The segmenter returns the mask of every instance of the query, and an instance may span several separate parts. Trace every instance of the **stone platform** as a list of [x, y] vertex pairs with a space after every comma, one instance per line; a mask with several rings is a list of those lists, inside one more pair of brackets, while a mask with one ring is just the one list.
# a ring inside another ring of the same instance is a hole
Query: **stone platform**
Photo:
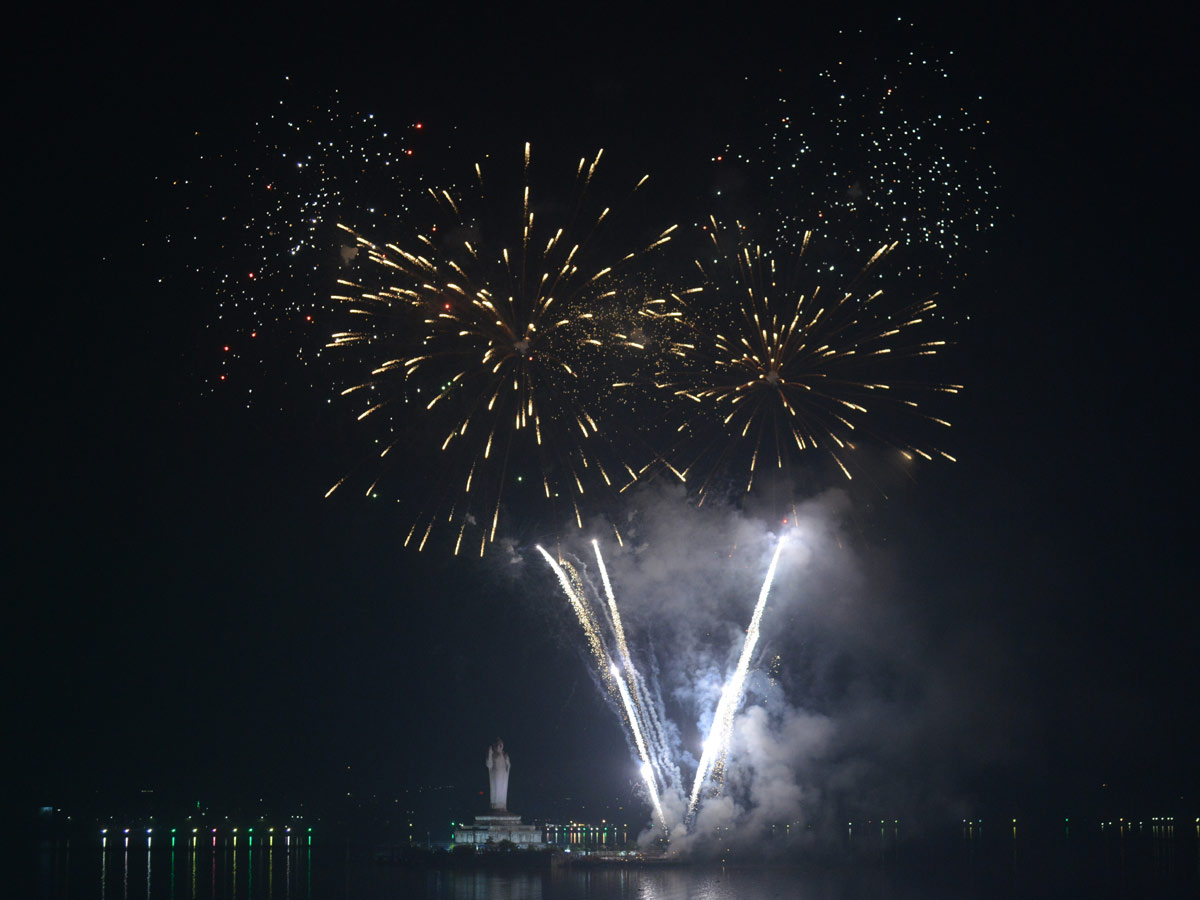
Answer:
[[477, 816], [473, 824], [461, 826], [455, 830], [454, 843], [483, 845], [488, 843], [497, 844], [506, 840], [517, 846], [526, 848], [544, 846], [542, 830], [537, 826], [523, 824], [520, 816], [503, 811], [494, 811], [490, 814]]

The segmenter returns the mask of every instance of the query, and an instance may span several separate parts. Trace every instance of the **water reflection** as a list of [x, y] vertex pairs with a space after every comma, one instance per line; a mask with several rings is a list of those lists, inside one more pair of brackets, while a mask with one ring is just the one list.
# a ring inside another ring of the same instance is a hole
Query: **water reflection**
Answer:
[[[872, 875], [837, 876], [824, 872], [807, 874], [788, 869], [685, 867], [643, 868], [601, 867], [526, 874], [514, 873], [436, 871], [426, 874], [424, 896], [441, 900], [540, 900], [544, 897], [559, 900], [761, 900], [780, 898], [821, 898], [878, 894], [882, 884]], [[398, 871], [387, 888], [382, 882], [374, 885], [375, 890], [356, 895], [376, 897], [415, 896], [422, 886], [407, 880], [404, 874]]]
[[142, 843], [140, 832], [127, 849], [119, 829], [97, 838], [83, 851], [64, 842], [42, 844], [38, 854], [40, 896], [76, 900], [264, 900], [377, 900], [413, 897], [434, 900], [543, 900], [766, 900], [770, 898], [928, 897], [1073, 896], [1200, 896], [1200, 822], [1118, 825], [1106, 830], [1074, 826], [1068, 835], [1062, 823], [1030, 823], [1007, 818], [982, 826], [953, 827], [939, 837], [897, 844], [894, 825], [856, 829], [853, 842], [831, 848], [806, 868], [630, 866], [594, 863], [533, 870], [441, 869], [379, 864], [370, 848], [339, 842], [311, 847], [303, 841], [274, 843], [269, 837], [250, 842], [246, 833], [211, 847], [207, 831], [197, 845], [182, 841], [176, 850], [163, 838], [151, 849]]
[[543, 895], [542, 886], [543, 876], [539, 874], [460, 872], [435, 873], [429, 877], [436, 882], [430, 896], [457, 900], [541, 900]]

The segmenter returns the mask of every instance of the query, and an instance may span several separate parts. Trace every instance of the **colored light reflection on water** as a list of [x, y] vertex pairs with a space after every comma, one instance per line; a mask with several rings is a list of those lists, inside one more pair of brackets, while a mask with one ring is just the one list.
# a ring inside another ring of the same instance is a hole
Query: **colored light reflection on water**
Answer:
[[[1117, 822], [1111, 827], [1060, 819], [1052, 822], [1005, 818], [956, 824], [934, 837], [911, 838], [891, 819], [855, 822], [819, 864], [766, 867], [750, 865], [630, 866], [614, 863], [508, 866], [505, 871], [434, 864], [430, 858], [412, 866], [383, 861], [367, 835], [354, 842], [335, 839], [291, 841], [287, 829], [273, 842], [268, 826], [254, 828], [260, 839], [250, 846], [248, 829], [222, 829], [200, 828], [198, 846], [183, 842], [177, 848], [139, 828], [130, 829], [128, 849], [122, 828], [95, 829], [90, 840], [45, 842], [40, 858], [42, 897], [89, 900], [301, 900], [319, 897], [369, 900], [410, 896], [449, 900], [529, 897], [568, 900], [671, 900], [754, 900], [771, 897], [873, 896], [980, 897], [1049, 895], [1072, 896], [1200, 896], [1200, 821], [1179, 825], [1172, 821]], [[580, 827], [576, 834], [604, 846], [604, 836]], [[785, 840], [788, 828], [780, 828], [776, 840]]]
[[[287, 852], [260, 842], [252, 848], [247, 841], [234, 848], [232, 843], [211, 847], [132, 851], [101, 851], [99, 881], [95, 890], [59, 895], [65, 897], [120, 897], [124, 900], [134, 897], [178, 899], [223, 898], [229, 899], [262, 897], [268, 900], [310, 897], [307, 889], [296, 892], [295, 885], [312, 885], [313, 850], [297, 847]], [[176, 872], [181, 865], [187, 873], [186, 888], [177, 883]], [[145, 882], [144, 892], [129, 892], [129, 884]]]

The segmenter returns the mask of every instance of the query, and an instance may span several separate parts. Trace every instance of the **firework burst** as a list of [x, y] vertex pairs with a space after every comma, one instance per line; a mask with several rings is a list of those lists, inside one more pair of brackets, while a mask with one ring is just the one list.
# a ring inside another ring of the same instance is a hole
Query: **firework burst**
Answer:
[[[613, 208], [591, 203], [589, 194], [601, 155], [579, 160], [570, 204], [542, 203], [530, 185], [531, 151], [526, 143], [519, 188], [492, 190], [480, 164], [475, 165], [473, 191], [428, 190], [433, 225], [418, 232], [410, 246], [379, 245], [343, 224], [380, 279], [343, 280], [337, 297], [359, 324], [334, 334], [331, 346], [354, 351], [356, 359], [371, 359], [370, 374], [342, 392], [362, 399], [358, 418], [385, 421], [382, 458], [394, 452], [411, 464], [411, 437], [392, 413], [416, 405], [421, 439], [433, 436], [438, 455], [424, 467], [440, 487], [416, 517], [405, 541], [422, 549], [439, 520], [454, 528], [456, 554], [467, 539], [477, 543], [480, 554], [495, 537], [504, 500], [510, 490], [533, 488], [557, 513], [567, 511], [581, 528], [580, 498], [597, 487], [616, 490], [637, 476], [626, 458], [629, 449], [612, 439], [617, 427], [602, 414], [602, 395], [609, 383], [596, 319], [608, 307], [622, 303], [621, 273], [641, 256], [668, 243], [674, 225], [630, 246], [627, 232], [618, 235], [624, 247], [611, 253]], [[649, 177], [644, 175], [631, 189], [635, 193]]]
[[[864, 59], [848, 47], [838, 52], [838, 62], [810, 74], [780, 69], [754, 87], [758, 93], [775, 97], [769, 117], [741, 143], [725, 145], [713, 158], [723, 200], [738, 201], [741, 178], [761, 191], [752, 204], [765, 215], [775, 245], [819, 224], [827, 244], [836, 240], [845, 259], [859, 258], [886, 241], [898, 241], [908, 250], [894, 277], [936, 283], [944, 293], [969, 275], [981, 237], [996, 227], [997, 175], [980, 149], [987, 145], [988, 122], [980, 110], [982, 97], [970, 90], [970, 81], [955, 77], [953, 55], [912, 48], [892, 59]], [[897, 22], [895, 28], [908, 33], [913, 25]]]
[[[338, 271], [354, 262], [355, 248], [341, 238], [334, 224], [342, 217], [352, 218], [368, 229], [393, 228], [419, 190], [423, 161], [445, 150], [420, 122], [399, 122], [372, 113], [334, 91], [314, 97], [303, 94], [287, 79], [280, 81], [277, 99], [246, 120], [230, 112], [189, 137], [189, 150], [195, 158], [159, 180], [165, 192], [165, 219], [156, 230], [162, 235], [161, 259], [171, 261], [160, 277], [176, 304], [188, 301], [213, 305], [201, 349], [206, 392], [237, 398], [248, 407], [281, 400], [280, 390], [285, 384], [302, 385], [305, 390], [323, 390], [329, 373], [317, 363], [327, 336], [328, 297]], [[387, 210], [375, 206], [381, 195], [389, 198]]]
[[[694, 338], [676, 343], [672, 370], [663, 374], [662, 386], [698, 411], [680, 429], [699, 449], [685, 449], [684, 479], [697, 484], [701, 501], [722, 470], [739, 472], [739, 487], [749, 493], [765, 469], [788, 475], [796, 453], [815, 453], [829, 460], [845, 480], [853, 478], [856, 451], [865, 440], [892, 448], [908, 459], [953, 458], [935, 446], [896, 438], [913, 430], [884, 424], [900, 410], [922, 423], [945, 429], [949, 422], [924, 410], [923, 395], [958, 392], [959, 385], [926, 383], [909, 375], [914, 361], [936, 354], [947, 342], [921, 336], [938, 306], [933, 297], [904, 306], [890, 303], [879, 283], [879, 267], [897, 245], [880, 246], [855, 275], [840, 283], [812, 259], [813, 235], [806, 231], [796, 252], [775, 253], [749, 241], [740, 223], [728, 230], [711, 217], [708, 230], [714, 252], [708, 261], [696, 261], [706, 279], [708, 297], [694, 319]], [[726, 437], [714, 441], [704, 422], [719, 425]]]

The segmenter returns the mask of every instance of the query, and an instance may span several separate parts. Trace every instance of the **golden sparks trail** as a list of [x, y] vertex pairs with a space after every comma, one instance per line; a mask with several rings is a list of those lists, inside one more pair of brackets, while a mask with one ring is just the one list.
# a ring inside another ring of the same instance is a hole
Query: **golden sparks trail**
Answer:
[[598, 541], [593, 539], [592, 543], [608, 605], [614, 634], [622, 662], [622, 667], [610, 666], [610, 670], [619, 690], [642, 763], [642, 774], [649, 790], [654, 807], [665, 830], [668, 826], [660, 803], [656, 781], [655, 761], [647, 750], [647, 743], [643, 737], [643, 721], [646, 717], [646, 711], [653, 706], [645, 701], [635, 702], [634, 697], [639, 694], [639, 680], [629, 650], [619, 610]]
[[563, 564], [572, 572], [569, 577], [564, 569], [540, 544], [536, 549], [540, 552], [554, 572], [578, 619], [588, 641], [589, 647], [599, 666], [602, 676], [608, 676], [608, 653], [594, 617], [589, 607], [577, 574], [569, 564]]
[[596, 557], [612, 620], [613, 628], [622, 663], [626, 670], [632, 673], [633, 667], [618, 607], [601, 551], [597, 540], [593, 540], [592, 544]]
[[[661, 747], [652, 754], [646, 740], [647, 734], [642, 723], [641, 709], [648, 705], [643, 697], [636, 702], [630, 691], [638, 691], [640, 683], [621, 628], [617, 633], [625, 666], [624, 670], [609, 658], [578, 574], [566, 563], [561, 565], [540, 544], [537, 549], [555, 574], [582, 627], [599, 667], [600, 675], [610, 689], [615, 689], [621, 701], [624, 713], [641, 762], [639, 771], [646, 785], [648, 794], [659, 821], [665, 832], [669, 827], [661, 802], [656, 776], [655, 760], [661, 755]], [[593, 540], [593, 546], [601, 569], [615, 630], [620, 627], [620, 616], [598, 544]], [[568, 577], [564, 567], [571, 568], [572, 576]]]

